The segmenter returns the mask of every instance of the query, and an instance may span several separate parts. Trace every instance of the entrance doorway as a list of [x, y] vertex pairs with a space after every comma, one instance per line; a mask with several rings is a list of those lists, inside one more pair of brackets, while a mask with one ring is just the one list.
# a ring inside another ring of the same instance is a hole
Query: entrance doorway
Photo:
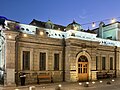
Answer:
[[89, 70], [88, 67], [88, 60], [86, 56], [83, 55], [79, 57], [81, 58], [78, 59], [78, 80], [81, 81], [88, 81]]

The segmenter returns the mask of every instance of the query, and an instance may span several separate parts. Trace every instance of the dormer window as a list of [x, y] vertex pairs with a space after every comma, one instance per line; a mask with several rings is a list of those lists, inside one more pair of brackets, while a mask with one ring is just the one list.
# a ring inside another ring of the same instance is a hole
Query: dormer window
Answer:
[[21, 28], [21, 30], [24, 30], [24, 28]]
[[26, 29], [26, 31], [29, 31], [29, 29]]
[[49, 20], [45, 23], [45, 27], [49, 29], [53, 29], [54, 28], [54, 24]]

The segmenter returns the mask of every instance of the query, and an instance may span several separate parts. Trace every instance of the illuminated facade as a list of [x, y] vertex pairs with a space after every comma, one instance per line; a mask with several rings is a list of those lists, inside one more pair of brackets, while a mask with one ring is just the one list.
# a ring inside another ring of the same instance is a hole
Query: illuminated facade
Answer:
[[120, 29], [119, 27], [120, 23], [119, 22], [111, 23], [113, 24], [105, 25], [102, 21], [99, 26], [99, 27], [93, 30], [83, 30], [81, 25], [77, 23], [74, 21], [66, 27], [64, 26], [53, 24], [49, 19], [47, 22], [43, 22], [35, 20], [34, 20], [28, 25], [9, 20], [5, 20], [5, 24], [3, 28], [3, 25], [2, 25], [0, 37], [0, 45], [1, 43], [0, 52], [0, 73], [1, 83], [4, 83], [4, 85], [11, 85], [20, 84], [20, 78], [19, 76], [21, 72], [25, 73], [26, 75], [26, 84], [35, 83], [37, 82], [37, 76], [47, 74], [51, 76], [53, 82], [63, 81], [70, 82], [72, 82], [94, 80], [101, 78], [119, 77], [120, 75], [120, 52], [119, 54], [120, 41], [119, 43], [120, 37], [119, 33]]

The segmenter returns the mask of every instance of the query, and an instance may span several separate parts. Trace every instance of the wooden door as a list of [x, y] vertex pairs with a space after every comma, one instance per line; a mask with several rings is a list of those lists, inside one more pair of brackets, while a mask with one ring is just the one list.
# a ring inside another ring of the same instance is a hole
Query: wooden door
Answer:
[[83, 61], [79, 60], [78, 65], [78, 77], [79, 81], [87, 81], [88, 79], [88, 64], [87, 60], [81, 60]]

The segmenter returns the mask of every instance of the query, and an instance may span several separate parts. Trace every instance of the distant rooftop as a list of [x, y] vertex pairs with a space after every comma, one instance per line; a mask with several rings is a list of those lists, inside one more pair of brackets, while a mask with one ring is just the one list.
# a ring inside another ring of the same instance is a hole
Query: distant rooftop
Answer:
[[[33, 19], [33, 21], [29, 24], [32, 25], [40, 27], [45, 28], [46, 28], [45, 24], [48, 22], [44, 22]], [[61, 31], [65, 31], [63, 30], [67, 27], [61, 25], [55, 24], [54, 23], [54, 28], [52, 29], [57, 29], [55, 30], [60, 29]]]
[[20, 23], [20, 22], [13, 20], [9, 19], [4, 16], [0, 16], [0, 19], [3, 19], [11, 21], [18, 23]]

